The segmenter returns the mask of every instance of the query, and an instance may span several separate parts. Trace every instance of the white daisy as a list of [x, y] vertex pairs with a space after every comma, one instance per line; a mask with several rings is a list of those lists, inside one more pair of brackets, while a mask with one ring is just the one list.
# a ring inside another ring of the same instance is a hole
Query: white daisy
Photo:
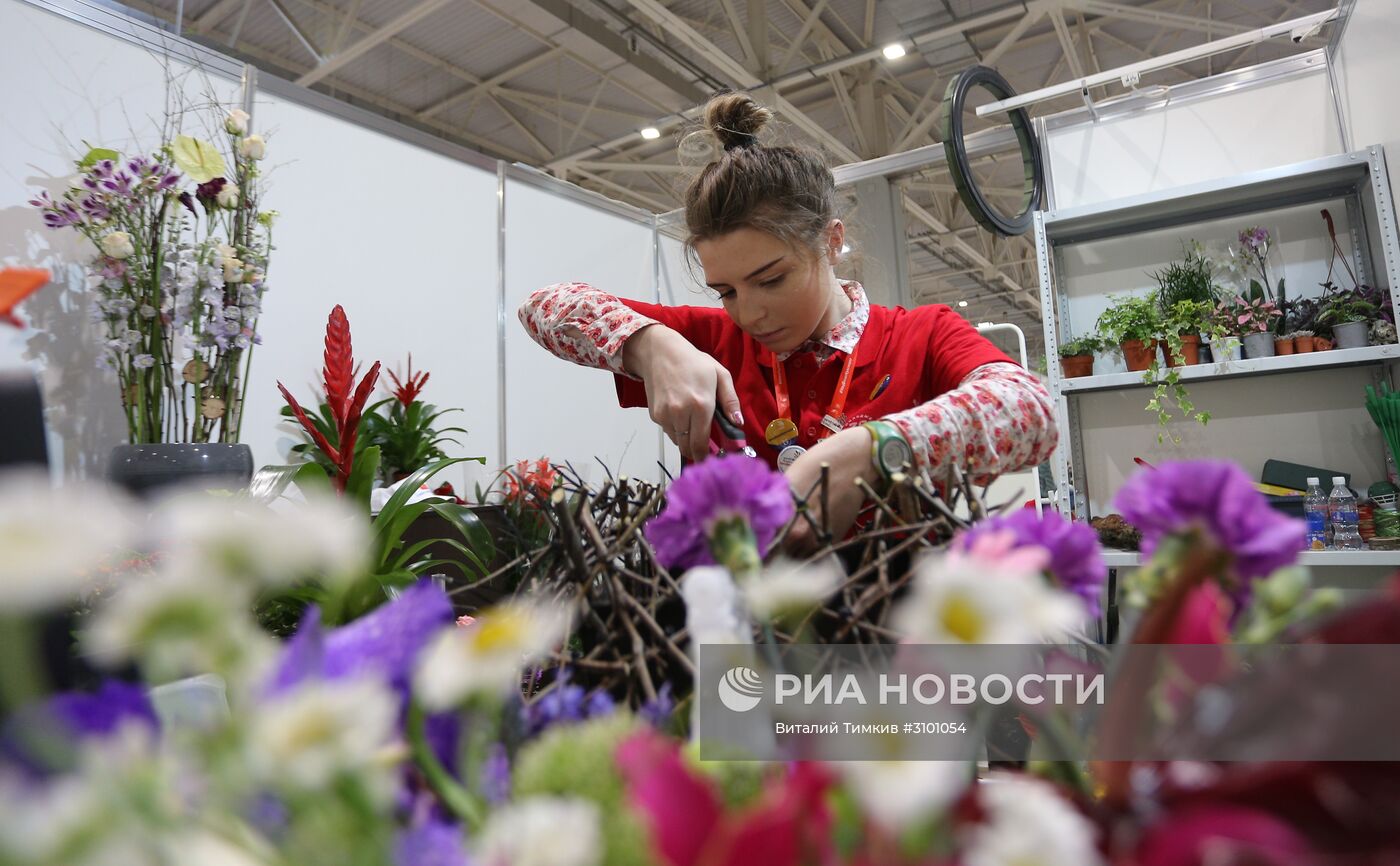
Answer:
[[386, 771], [378, 758], [394, 736], [398, 711], [398, 699], [388, 687], [375, 679], [365, 679], [309, 680], [265, 703], [253, 719], [248, 742], [249, 763], [256, 776], [274, 784], [313, 790], [325, 789], [345, 772]]
[[962, 841], [962, 862], [966, 866], [1101, 866], [1104, 862], [1095, 843], [1096, 828], [1045, 782], [1020, 775], [996, 774], [981, 782], [977, 794], [985, 819], [970, 827]]
[[563, 637], [567, 622], [563, 611], [557, 607], [528, 601], [513, 600], [483, 611], [470, 628], [445, 628], [429, 645], [421, 656], [414, 680], [414, 690], [427, 709], [442, 710], [456, 706], [475, 694], [505, 694], [519, 686], [521, 671], [532, 659], [555, 648]]
[[13, 613], [31, 612], [69, 603], [93, 581], [96, 571], [117, 555], [129, 551], [135, 537], [131, 506], [106, 487], [74, 482], [59, 488], [53, 487], [47, 476], [33, 471], [0, 474], [0, 582], [0, 609]]
[[601, 821], [597, 806], [589, 801], [554, 797], [532, 797], [507, 806], [493, 814], [482, 831], [477, 848], [477, 855], [482, 866], [597, 866], [601, 859], [602, 847]]
[[752, 616], [759, 621], [778, 619], [801, 618], [828, 598], [840, 585], [845, 575], [834, 556], [809, 565], [785, 559], [778, 560], [764, 570], [756, 579], [746, 582], [743, 588], [744, 599]]

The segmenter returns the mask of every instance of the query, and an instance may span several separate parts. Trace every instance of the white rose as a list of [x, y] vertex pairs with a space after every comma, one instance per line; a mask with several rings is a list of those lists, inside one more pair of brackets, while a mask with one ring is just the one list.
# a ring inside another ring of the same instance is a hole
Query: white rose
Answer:
[[227, 115], [224, 126], [228, 133], [238, 135], [244, 135], [247, 131], [248, 121], [251, 117], [248, 113], [240, 109], [234, 109]]
[[239, 147], [239, 153], [246, 158], [254, 160], [262, 160], [265, 154], [266, 146], [262, 137], [258, 135], [251, 135], [241, 140]]
[[216, 201], [219, 206], [228, 209], [232, 209], [237, 207], [239, 200], [240, 191], [237, 185], [232, 183], [225, 183], [223, 187], [219, 190], [216, 196]]
[[239, 259], [230, 257], [223, 260], [223, 275], [226, 283], [236, 283], [242, 281], [244, 275], [242, 270], [243, 262]]
[[234, 247], [225, 243], [218, 243], [217, 248], [221, 261], [226, 262], [237, 257], [237, 252]]
[[100, 243], [103, 253], [112, 259], [126, 259], [134, 253], [134, 247], [131, 236], [127, 233], [122, 231], [113, 231], [104, 236]]

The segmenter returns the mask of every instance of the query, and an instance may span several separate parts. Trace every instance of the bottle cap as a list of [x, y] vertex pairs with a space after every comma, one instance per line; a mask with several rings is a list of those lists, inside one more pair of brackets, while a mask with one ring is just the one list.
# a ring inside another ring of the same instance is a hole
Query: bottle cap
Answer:
[[1341, 485], [1345, 486], [1346, 480], [1344, 476], [1335, 476], [1331, 479], [1334, 485]]
[[1309, 486], [1313, 486], [1320, 485], [1320, 479], [1317, 477], [1307, 477], [1306, 482]]

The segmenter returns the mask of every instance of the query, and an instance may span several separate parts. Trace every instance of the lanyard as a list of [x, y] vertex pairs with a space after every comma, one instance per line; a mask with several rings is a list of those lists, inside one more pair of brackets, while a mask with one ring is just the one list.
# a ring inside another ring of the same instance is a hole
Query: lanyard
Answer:
[[[855, 352], [845, 354], [835, 394], [822, 421], [823, 431], [819, 438], [824, 439], [843, 428], [844, 424], [844, 411], [855, 367]], [[775, 357], [773, 366], [775, 395], [778, 418], [791, 421], [791, 404], [785, 372], [785, 363]]]

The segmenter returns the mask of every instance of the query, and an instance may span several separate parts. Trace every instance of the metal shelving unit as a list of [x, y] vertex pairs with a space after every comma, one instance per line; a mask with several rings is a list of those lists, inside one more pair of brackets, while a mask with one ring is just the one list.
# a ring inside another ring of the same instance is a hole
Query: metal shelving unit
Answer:
[[[1050, 390], [1056, 401], [1060, 444], [1053, 459], [1060, 511], [1088, 518], [1088, 487], [1081, 414], [1076, 400], [1084, 394], [1151, 387], [1141, 372], [1113, 373], [1064, 380], [1056, 362], [1060, 342], [1074, 337], [1062, 311], [1068, 311], [1069, 294], [1063, 280], [1062, 248], [1091, 241], [1127, 237], [1163, 229], [1181, 229], [1185, 238], [1194, 224], [1321, 202], [1344, 200], [1350, 228], [1351, 252], [1360, 280], [1390, 287], [1394, 305], [1400, 288], [1400, 243], [1383, 150], [1379, 146], [1209, 182], [1077, 208], [1037, 212], [1034, 225], [1049, 371]], [[1374, 365], [1381, 371], [1390, 362], [1400, 361], [1400, 344], [1179, 367], [1182, 382], [1217, 380], [1256, 376], [1278, 376], [1332, 368]], [[1326, 552], [1304, 554], [1305, 563], [1333, 566], [1400, 566], [1400, 552], [1365, 551], [1356, 553]], [[1138, 565], [1137, 553], [1108, 552], [1109, 565], [1125, 567]]]
[[[1299, 558], [1300, 564], [1312, 566], [1337, 567], [1400, 567], [1400, 551], [1361, 550], [1363, 551], [1303, 551]], [[1105, 565], [1113, 568], [1136, 567], [1142, 564], [1142, 554], [1136, 551], [1104, 550]]]

